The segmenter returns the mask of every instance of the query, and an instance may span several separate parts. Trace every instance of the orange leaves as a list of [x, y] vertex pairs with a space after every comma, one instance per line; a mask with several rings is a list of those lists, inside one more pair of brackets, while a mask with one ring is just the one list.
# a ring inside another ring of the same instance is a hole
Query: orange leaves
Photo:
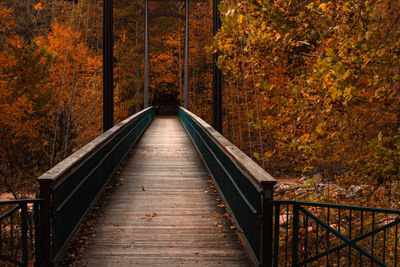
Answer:
[[[14, 32], [13, 28], [17, 26], [12, 19], [11, 11], [6, 9], [0, 5], [0, 34], [4, 45], [0, 49], [0, 127], [2, 134], [0, 161], [4, 163], [1, 170], [7, 179], [13, 179], [16, 175], [24, 177], [22, 184], [27, 183], [29, 189], [35, 185], [31, 181], [48, 168], [51, 155], [58, 103], [60, 97], [60, 110], [59, 135], [56, 141], [56, 152], [63, 151], [66, 138], [60, 132], [66, 134], [68, 108], [73, 98], [70, 135], [67, 149], [67, 153], [75, 151], [81, 144], [93, 139], [100, 131], [100, 125], [99, 121], [101, 109], [101, 90], [97, 90], [101, 82], [101, 76], [98, 72], [101, 67], [101, 58], [91, 51], [89, 47], [84, 47], [82, 36], [72, 29], [70, 37], [71, 41], [68, 50], [69, 56], [67, 57], [68, 26], [55, 21], [51, 32], [46, 36], [35, 36], [30, 40]], [[39, 3], [34, 8], [39, 11], [45, 8]], [[61, 85], [64, 78], [63, 91], [61, 95]]]
[[42, 6], [41, 2], [38, 2], [38, 3], [34, 5], [34, 9], [39, 11], [43, 10], [43, 6]]
[[148, 217], [152, 217], [156, 216], [156, 212], [148, 212], [150, 213], [146, 213], [147, 218]]
[[9, 33], [16, 25], [13, 18], [11, 9], [9, 9], [5, 7], [0, 4], [0, 34], [2, 34]]

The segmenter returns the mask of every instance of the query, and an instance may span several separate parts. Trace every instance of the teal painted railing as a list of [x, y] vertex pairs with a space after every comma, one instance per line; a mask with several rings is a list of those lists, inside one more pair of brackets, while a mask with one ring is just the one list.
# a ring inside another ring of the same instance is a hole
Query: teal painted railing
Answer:
[[400, 262], [399, 239], [400, 210], [394, 210], [355, 206], [280, 200], [271, 201], [274, 207], [274, 266], [380, 266], [398, 266]]
[[43, 200], [40, 213], [41, 229], [41, 266], [50, 266], [56, 263], [65, 250], [71, 238], [92, 205], [102, 191], [107, 182], [126, 154], [151, 122], [154, 116], [154, 108], [150, 107], [136, 114], [116, 125], [67, 158], [38, 178], [40, 185], [40, 196]]
[[179, 111], [179, 116], [186, 130], [189, 134], [208, 168], [236, 222], [249, 246], [258, 264], [264, 266], [270, 266], [272, 262], [272, 207], [269, 202], [272, 198], [273, 187], [276, 181], [252, 160], [201, 119], [192, 113], [181, 107]]

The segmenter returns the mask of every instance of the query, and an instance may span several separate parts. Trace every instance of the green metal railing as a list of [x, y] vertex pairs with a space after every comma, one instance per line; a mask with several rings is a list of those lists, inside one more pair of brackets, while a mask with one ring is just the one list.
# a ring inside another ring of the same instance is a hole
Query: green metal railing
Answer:
[[57, 261], [64, 252], [72, 236], [79, 226], [82, 220], [98, 196], [102, 191], [108, 180], [131, 147], [138, 139], [153, 119], [154, 115], [154, 108], [150, 107], [136, 114], [116, 125], [38, 178], [40, 185], [40, 192], [43, 203], [41, 209], [41, 260], [43, 266], [50, 266], [57, 262]]
[[316, 203], [296, 201], [275, 200], [270, 202], [274, 205], [274, 266], [396, 266], [400, 265], [399, 236], [400, 210], [394, 210], [322, 203]]
[[180, 108], [179, 112], [179, 116], [184, 126], [197, 148], [217, 185], [237, 224], [240, 228], [257, 262], [262, 265], [267, 266], [267, 261], [272, 258], [272, 207], [268, 202], [272, 197], [272, 191], [276, 180], [274, 179], [253, 161], [216, 131], [210, 126], [198, 117], [184, 108]]
[[197, 148], [217, 185], [237, 224], [241, 229], [257, 262], [261, 266], [364, 266], [400, 266], [399, 237], [400, 210], [394, 210], [323, 203], [316, 203], [296, 201], [272, 200], [273, 186], [276, 181], [250, 159], [201, 119], [184, 108], [180, 108], [179, 116], [184, 126]]
[[0, 266], [7, 266], [14, 265], [21, 266], [40, 266], [39, 257], [40, 244], [39, 239], [39, 209], [40, 199], [24, 199], [20, 200], [0, 201]]

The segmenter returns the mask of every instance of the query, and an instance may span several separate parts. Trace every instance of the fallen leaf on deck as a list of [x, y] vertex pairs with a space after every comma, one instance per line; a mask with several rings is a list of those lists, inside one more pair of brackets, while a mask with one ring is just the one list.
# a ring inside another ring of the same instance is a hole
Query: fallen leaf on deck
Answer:
[[220, 214], [214, 211], [212, 215], [216, 217], [222, 217], [223, 215], [224, 214]]
[[156, 212], [149, 212], [151, 213], [146, 213], [147, 218], [148, 217], [152, 217], [156, 216]]
[[223, 225], [217, 222], [214, 222], [214, 226], [220, 228], [224, 227], [223, 226]]

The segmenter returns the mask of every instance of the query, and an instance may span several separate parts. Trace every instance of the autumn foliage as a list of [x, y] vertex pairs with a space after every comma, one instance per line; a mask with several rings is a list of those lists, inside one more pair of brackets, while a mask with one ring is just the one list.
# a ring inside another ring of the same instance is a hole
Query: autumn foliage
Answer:
[[[190, 6], [189, 77], [189, 109], [211, 123], [211, 109], [212, 53], [219, 53], [218, 65], [224, 72], [224, 135], [276, 177], [322, 173], [325, 179], [346, 185], [360, 183], [380, 185], [399, 180], [400, 142], [399, 124], [400, 116], [399, 89], [400, 73], [399, 2], [387, 0], [292, 1], [226, 0], [220, 3], [222, 27], [212, 40], [211, 1], [192, 1]], [[18, 187], [32, 184], [34, 178], [101, 133], [101, 42], [101, 1], [48, 1], [47, 3], [30, 0], [26, 4], [5, 0], [0, 7], [0, 127], [2, 134], [0, 145], [0, 176], [8, 191], [14, 191]], [[143, 51], [144, 25], [143, 2], [119, 0], [114, 5], [115, 123], [142, 109], [143, 89]], [[150, 104], [154, 104], [166, 94], [183, 103], [184, 13], [183, 3], [153, 3], [149, 6], [150, 21]]]
[[[0, 126], [2, 138], [0, 144], [0, 174], [3, 186], [16, 197], [21, 197], [34, 189], [34, 179], [43, 172], [95, 137], [101, 132], [101, 58], [95, 48], [88, 46], [89, 30], [95, 31], [94, 25], [82, 19], [79, 26], [70, 27], [65, 16], [53, 17], [51, 23], [47, 21], [46, 10], [36, 3], [30, 2], [36, 15], [36, 20], [43, 20], [42, 27], [36, 26], [32, 32], [24, 31], [24, 23], [29, 23], [29, 17], [24, 20], [11, 9], [0, 4], [0, 34], [2, 45], [0, 51]], [[81, 2], [72, 8], [70, 3], [52, 8], [56, 12], [74, 12], [77, 20], [77, 14], [94, 9], [94, 5], [85, 5]], [[23, 7], [13, 5], [16, 10]]]
[[[399, 18], [400, 2], [384, 0], [358, 1], [354, 0], [326, 1], [259, 1], [227, 0], [221, 3], [222, 27], [214, 41], [214, 46], [221, 54], [218, 63], [226, 76], [228, 86], [225, 92], [227, 101], [225, 126], [230, 139], [246, 150], [277, 177], [291, 174], [322, 172], [326, 179], [337, 180], [346, 183], [362, 183], [381, 184], [399, 179], [400, 142], [399, 123], [399, 81], [400, 77], [399, 60], [400, 43]], [[253, 143], [245, 146], [244, 141]]]

